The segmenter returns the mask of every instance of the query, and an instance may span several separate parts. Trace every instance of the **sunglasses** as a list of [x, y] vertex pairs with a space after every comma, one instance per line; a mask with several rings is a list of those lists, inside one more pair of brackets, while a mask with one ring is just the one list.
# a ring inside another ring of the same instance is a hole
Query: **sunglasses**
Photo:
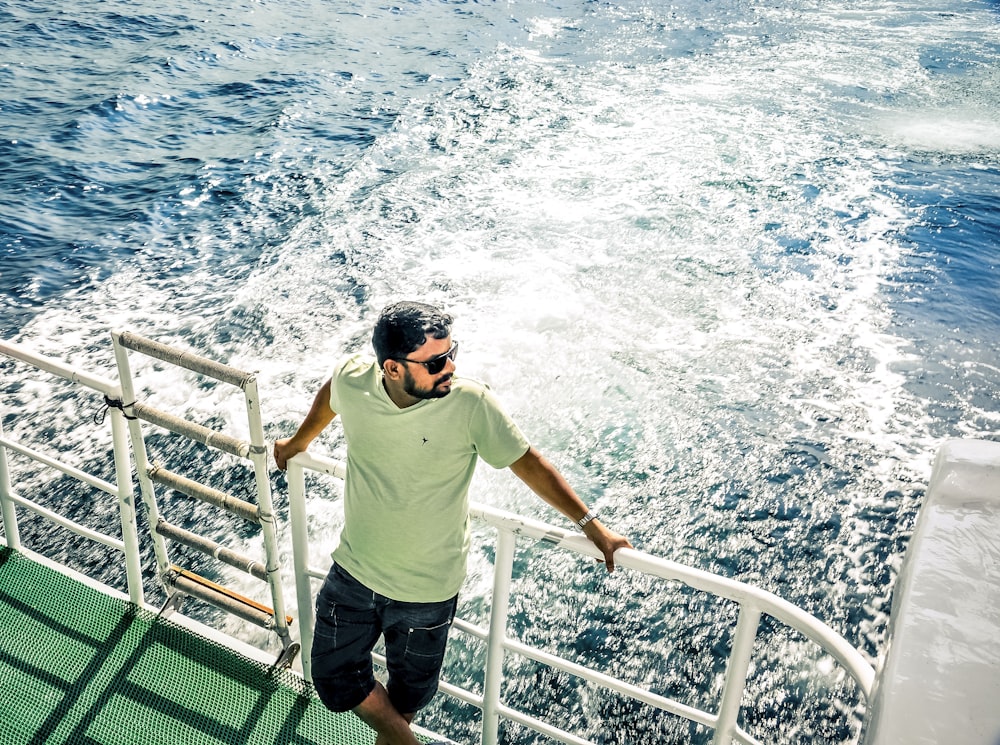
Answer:
[[455, 361], [458, 351], [458, 343], [456, 340], [447, 352], [424, 361], [413, 360], [406, 358], [399, 358], [395, 357], [391, 358], [397, 361], [417, 363], [423, 365], [427, 370], [429, 374], [434, 375], [442, 371], [446, 365], [448, 360]]

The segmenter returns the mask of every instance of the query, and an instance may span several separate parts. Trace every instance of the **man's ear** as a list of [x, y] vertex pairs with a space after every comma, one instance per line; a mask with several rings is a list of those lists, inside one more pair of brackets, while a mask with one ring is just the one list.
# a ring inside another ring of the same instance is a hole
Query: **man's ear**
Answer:
[[395, 380], [401, 379], [403, 376], [403, 365], [396, 360], [388, 359], [383, 362], [383, 374], [390, 379]]

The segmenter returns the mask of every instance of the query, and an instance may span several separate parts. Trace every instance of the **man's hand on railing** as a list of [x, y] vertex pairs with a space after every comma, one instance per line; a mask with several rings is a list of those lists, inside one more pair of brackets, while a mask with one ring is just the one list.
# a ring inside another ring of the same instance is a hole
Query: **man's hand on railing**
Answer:
[[609, 573], [615, 570], [614, 553], [621, 548], [632, 548], [632, 545], [628, 539], [602, 525], [599, 519], [594, 518], [584, 526], [583, 531], [591, 541], [604, 555], [604, 560]]
[[533, 447], [529, 447], [528, 451], [519, 459], [509, 466], [510, 470], [546, 502], [571, 520], [575, 521], [604, 556], [605, 563], [609, 572], [613, 571], [615, 565], [613, 555], [618, 548], [632, 548], [630, 542], [624, 537], [606, 528], [587, 507], [557, 469]]
[[294, 442], [294, 438], [283, 438], [275, 441], [274, 445], [273, 454], [276, 464], [279, 470], [284, 471], [287, 469], [287, 461], [299, 453], [305, 451], [304, 447], [299, 446]]
[[336, 415], [329, 406], [330, 396], [330, 382], [328, 379], [319, 390], [314, 398], [310, 410], [292, 437], [276, 440], [273, 453], [277, 467], [283, 471], [287, 469], [287, 461], [299, 453], [307, 449], [309, 445], [332, 421]]

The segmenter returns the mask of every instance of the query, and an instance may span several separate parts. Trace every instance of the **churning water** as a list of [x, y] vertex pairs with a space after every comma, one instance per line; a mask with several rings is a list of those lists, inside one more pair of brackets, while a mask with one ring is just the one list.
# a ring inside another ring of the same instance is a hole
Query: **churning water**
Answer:
[[[581, 495], [642, 550], [762, 586], [819, 615], [873, 660], [882, 649], [892, 586], [936, 448], [948, 437], [998, 438], [1000, 370], [1000, 8], [987, 0], [774, 0], [490, 2], [277, 0], [202, 2], [0, 0], [0, 327], [4, 337], [113, 376], [109, 330], [127, 329], [259, 372], [269, 438], [292, 431], [337, 355], [366, 346], [377, 310], [394, 299], [417, 297], [454, 312], [462, 373], [488, 380], [537, 446], [562, 468]], [[709, 709], [719, 692], [714, 650], [728, 648], [733, 609], [623, 572], [607, 578], [585, 562], [526, 545], [519, 555], [512, 628], [520, 636]], [[786, 667], [752, 671], [750, 730], [772, 742], [844, 742], [857, 735], [856, 692], [794, 635], [781, 632], [763, 653]], [[602, 743], [703, 742], [705, 732], [524, 664], [525, 680], [507, 696]], [[98, 407], [7, 364], [2, 369], [3, 425], [11, 434], [39, 433], [54, 449], [85, 451], [96, 430], [83, 426]], [[150, 401], [202, 422], [241, 430], [242, 404], [175, 372], [146, 364], [137, 373]], [[563, 522], [509, 476], [482, 469], [473, 498], [559, 524]], [[224, 488], [247, 489], [243, 471], [154, 437], [150, 449]], [[102, 553], [26, 519], [25, 534], [84, 565], [104, 565]], [[337, 502], [312, 498], [316, 564], [336, 541]], [[475, 714], [442, 701], [422, 721], [471, 742]], [[483, 614], [489, 548], [475, 550], [463, 614]], [[257, 545], [254, 533], [180, 505], [181, 517], [233, 542]], [[458, 642], [447, 664], [451, 680], [474, 680], [480, 663]], [[110, 526], [114, 513], [82, 496], [70, 511]], [[337, 452], [337, 427], [315, 449]], [[283, 477], [274, 477], [279, 506], [286, 510]], [[512, 726], [506, 742], [534, 742]], [[52, 490], [63, 510], [73, 491]]]

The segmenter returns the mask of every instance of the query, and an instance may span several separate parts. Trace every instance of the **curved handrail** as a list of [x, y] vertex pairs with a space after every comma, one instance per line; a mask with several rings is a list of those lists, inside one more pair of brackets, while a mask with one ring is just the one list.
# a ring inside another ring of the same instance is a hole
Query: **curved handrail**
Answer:
[[[674, 580], [696, 589], [743, 604], [748, 604], [800, 631], [835, 657], [858, 684], [866, 697], [870, 694], [874, 678], [874, 670], [864, 657], [830, 626], [786, 600], [770, 592], [745, 583], [644, 553], [634, 549], [620, 549], [615, 555], [616, 566], [633, 569], [667, 580]], [[573, 551], [580, 554], [603, 560], [603, 554], [585, 537], [542, 522], [504, 512], [484, 505], [473, 504], [469, 512], [492, 525]]]

